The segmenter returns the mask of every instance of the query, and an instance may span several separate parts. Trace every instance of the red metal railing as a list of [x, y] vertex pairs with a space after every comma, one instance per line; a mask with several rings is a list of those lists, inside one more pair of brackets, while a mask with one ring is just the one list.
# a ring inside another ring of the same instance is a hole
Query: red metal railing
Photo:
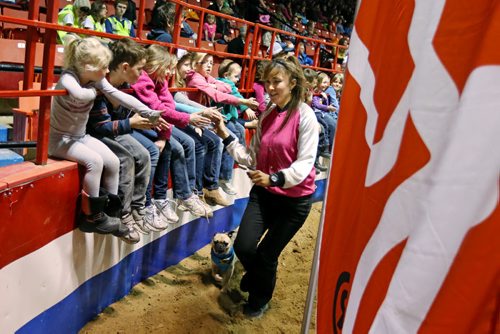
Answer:
[[[222, 58], [228, 57], [242, 59], [243, 65], [242, 73], [250, 73], [241, 77], [240, 87], [242, 92], [251, 92], [255, 71], [255, 62], [266, 58], [258, 56], [263, 32], [272, 31], [271, 50], [269, 57], [272, 56], [272, 47], [277, 33], [294, 37], [298, 40], [309, 41], [317, 45], [314, 57], [314, 64], [311, 68], [324, 71], [335, 72], [335, 66], [339, 48], [345, 47], [319, 40], [298, 35], [241, 19], [183, 2], [179, 0], [169, 0], [176, 5], [176, 13], [173, 36], [173, 43], [151, 41], [141, 38], [145, 19], [146, 0], [139, 0], [138, 26], [136, 32], [136, 41], [143, 44], [156, 44], [165, 45], [171, 49], [184, 49], [188, 51], [203, 52]], [[0, 22], [6, 22], [26, 26], [28, 31], [26, 42], [23, 91], [15, 90], [0, 91], [0, 97], [13, 97], [40, 96], [40, 102], [38, 126], [37, 151], [35, 163], [43, 165], [47, 163], [51, 96], [67, 94], [65, 90], [50, 90], [54, 81], [54, 66], [57, 30], [112, 39], [119, 39], [125, 37], [112, 34], [60, 25], [57, 24], [58, 6], [59, 2], [54, 0], [47, 0], [47, 9], [46, 22], [38, 21], [40, 0], [30, 0], [29, 5], [28, 19], [17, 18], [0, 15]], [[200, 49], [203, 32], [203, 22], [206, 14], [211, 14], [234, 22], [238, 22], [247, 26], [244, 54], [240, 55], [208, 49]], [[181, 16], [183, 7], [200, 12], [200, 19], [197, 31], [197, 48], [179, 44]], [[38, 34], [36, 29], [45, 28], [43, 56], [43, 72], [40, 90], [33, 90], [34, 72], [36, 45]], [[336, 50], [334, 62], [331, 69], [318, 67], [319, 48], [321, 44]], [[175, 88], [171, 91], [183, 90], [193, 92], [193, 88]], [[248, 49], [252, 37], [252, 54], [248, 56]], [[253, 28], [253, 33], [248, 32]]]

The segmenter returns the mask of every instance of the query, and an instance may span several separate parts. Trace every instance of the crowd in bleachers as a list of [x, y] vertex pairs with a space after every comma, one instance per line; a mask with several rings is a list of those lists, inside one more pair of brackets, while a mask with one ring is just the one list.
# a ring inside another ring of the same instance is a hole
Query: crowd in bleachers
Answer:
[[[166, 47], [155, 44], [145, 48], [128, 38], [115, 41], [103, 38], [83, 38], [77, 34], [58, 31], [58, 42], [65, 44], [64, 69], [56, 88], [68, 90], [68, 95], [53, 97], [49, 151], [50, 156], [76, 161], [86, 167], [81, 198], [83, 217], [79, 227], [84, 231], [113, 234], [128, 242], [139, 242], [141, 233], [164, 230], [171, 223], [177, 223], [180, 210], [188, 211], [194, 216], [211, 218], [214, 205], [228, 206], [236, 192], [232, 185], [234, 161], [212, 128], [213, 123], [222, 119], [233, 137], [245, 145], [248, 131], [259, 127], [260, 116], [272, 105], [265, 89], [267, 82], [263, 75], [270, 62], [262, 59], [256, 65], [251, 97], [242, 96], [238, 87], [242, 71], [242, 59], [219, 59], [208, 53], [196, 52], [172, 52]], [[273, 3], [259, 1], [257, 6], [246, 6], [239, 0], [216, 0], [207, 7], [218, 12], [318, 39], [328, 36], [341, 44], [348, 43], [354, 8], [344, 1], [321, 2], [313, 1], [308, 9], [299, 1], [279, 0]], [[137, 22], [136, 5], [133, 0], [115, 0], [112, 10], [105, 1], [76, 0], [59, 11], [58, 24], [132, 37], [136, 35]], [[318, 150], [315, 166], [317, 173], [326, 170], [319, 157], [330, 158], [337, 121], [344, 74], [333, 72], [320, 72], [306, 67], [307, 93], [303, 98], [314, 111], [320, 127]], [[267, 31], [262, 36], [261, 46], [276, 59], [284, 58], [300, 67], [314, 65], [313, 56], [308, 50], [312, 40], [299, 40]], [[247, 26], [239, 26], [239, 34], [235, 34], [230, 20], [209, 14], [204, 17], [202, 38], [213, 43], [227, 44], [227, 52], [244, 54]], [[151, 11], [147, 39], [172, 43], [178, 6], [171, 2], [158, 0]], [[180, 36], [196, 40], [198, 36], [190, 25], [198, 18], [192, 11], [182, 10]], [[340, 48], [334, 57], [340, 64], [347, 56], [346, 49]], [[174, 201], [166, 196], [170, 176]], [[171, 91], [171, 87], [196, 89], [187, 91]], [[132, 88], [132, 95], [121, 92], [121, 88]], [[77, 110], [78, 118], [71, 116]]]

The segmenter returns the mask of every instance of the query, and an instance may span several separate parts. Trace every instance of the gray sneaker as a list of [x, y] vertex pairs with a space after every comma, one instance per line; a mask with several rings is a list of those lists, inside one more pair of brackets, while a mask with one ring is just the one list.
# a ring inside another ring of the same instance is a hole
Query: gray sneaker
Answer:
[[153, 205], [152, 204], [147, 207], [138, 209], [134, 209], [132, 212], [132, 216], [133, 216], [135, 222], [134, 226], [137, 231], [141, 233], [146, 235], [150, 233], [150, 229], [148, 228], [147, 223], [149, 220], [153, 220], [155, 215], [155, 209]]
[[125, 236], [120, 237], [122, 240], [128, 243], [133, 244], [138, 243], [140, 240], [140, 236], [139, 234], [134, 227], [135, 221], [132, 215], [132, 214], [129, 213], [127, 214], [121, 218], [121, 223], [127, 227], [129, 231], [129, 233], [124, 235]]
[[175, 211], [176, 203], [173, 201], [169, 199], [164, 199], [166, 200], [152, 200], [155, 205], [157, 209], [157, 214], [161, 217], [163, 221], [174, 224], [178, 222], [179, 218]]
[[207, 215], [207, 211], [205, 207], [201, 202], [197, 195], [193, 194], [190, 197], [184, 200], [179, 200], [179, 204], [183, 206], [190, 212], [195, 216], [202, 217], [208, 216]]

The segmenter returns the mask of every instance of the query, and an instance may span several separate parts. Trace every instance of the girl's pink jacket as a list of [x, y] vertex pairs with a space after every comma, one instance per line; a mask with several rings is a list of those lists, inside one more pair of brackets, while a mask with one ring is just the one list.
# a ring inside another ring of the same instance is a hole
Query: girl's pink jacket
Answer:
[[[218, 103], [222, 103], [234, 105], [240, 105], [239, 99], [231, 94], [231, 87], [209, 75], [207, 79], [200, 74], [192, 70], [187, 73], [186, 80], [187, 87], [197, 88], [199, 90], [195, 92], [188, 92], [188, 99], [209, 107], [210, 101], [207, 100], [207, 96], [215, 102]], [[213, 84], [216, 88], [212, 86]]]
[[[190, 118], [190, 114], [179, 112], [175, 110], [175, 102], [172, 95], [168, 89], [167, 81], [160, 83], [153, 81], [145, 71], [142, 71], [138, 80], [135, 84], [131, 85], [137, 98], [142, 101], [145, 105], [154, 110], [159, 110], [163, 111], [162, 116], [166, 121], [178, 127], [183, 128], [189, 124]], [[172, 128], [167, 129], [169, 130], [164, 130], [159, 133], [159, 137], [162, 139], [170, 139]]]

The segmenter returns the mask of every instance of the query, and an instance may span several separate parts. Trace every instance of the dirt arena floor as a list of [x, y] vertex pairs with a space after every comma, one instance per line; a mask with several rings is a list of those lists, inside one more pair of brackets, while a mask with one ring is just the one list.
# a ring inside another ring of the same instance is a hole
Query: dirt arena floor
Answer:
[[[81, 330], [79, 334], [126, 333], [140, 334], [147, 333], [181, 334], [186, 333], [215, 333], [219, 334], [230, 333], [244, 334], [279, 333], [291, 334], [300, 332], [310, 273], [322, 203], [315, 203], [306, 223], [285, 249], [280, 259], [276, 289], [268, 311], [259, 319], [246, 319], [241, 313], [241, 306], [247, 295], [239, 290], [239, 280], [243, 273], [242, 266], [238, 263], [227, 294], [222, 294], [211, 278], [210, 270], [211, 266], [209, 246], [204, 247], [190, 257], [135, 286], [129, 294], [121, 300], [111, 305]], [[315, 333], [315, 315], [313, 311], [310, 333]]]

